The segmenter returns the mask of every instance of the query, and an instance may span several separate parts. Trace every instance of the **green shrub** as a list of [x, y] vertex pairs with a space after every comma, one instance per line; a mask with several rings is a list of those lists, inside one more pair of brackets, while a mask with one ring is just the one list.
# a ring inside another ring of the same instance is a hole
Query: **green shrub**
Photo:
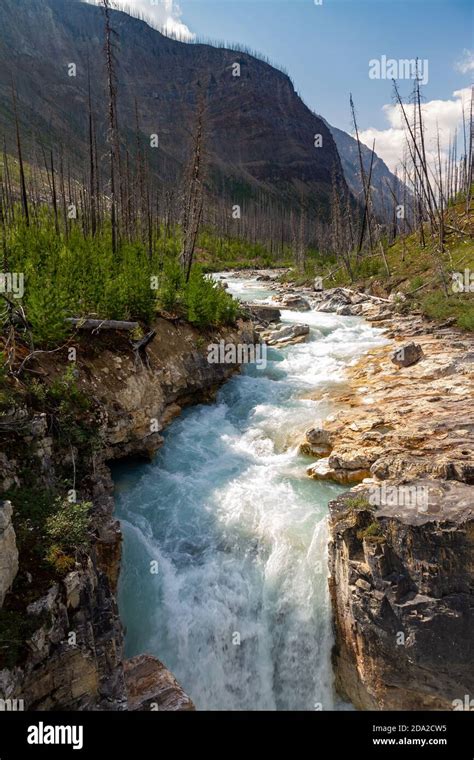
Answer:
[[445, 320], [451, 315], [452, 311], [450, 301], [441, 291], [435, 291], [430, 293], [424, 297], [421, 303], [422, 309], [426, 315], [432, 319]]
[[468, 305], [458, 318], [457, 321], [458, 326], [466, 330], [470, 331], [474, 331], [474, 305]]
[[373, 257], [369, 258], [363, 258], [354, 268], [355, 279], [362, 279], [378, 275], [385, 272], [385, 269], [381, 258], [377, 257]]
[[423, 278], [419, 275], [417, 275], [411, 280], [410, 285], [410, 291], [414, 291], [420, 288], [424, 283], [424, 282]]
[[427, 295], [421, 302], [421, 307], [423, 311], [429, 318], [443, 321], [452, 318], [456, 319], [456, 323], [460, 328], [474, 332], [474, 304], [470, 295], [466, 294], [457, 295], [453, 294], [448, 297], [442, 292], [438, 290]]
[[371, 510], [376, 509], [374, 505], [370, 504], [366, 496], [358, 495], [356, 496], [347, 498], [344, 502], [344, 505], [348, 508], [352, 510]]
[[57, 500], [55, 513], [46, 518], [45, 529], [46, 536], [54, 542], [63, 551], [73, 553], [79, 549], [86, 549], [89, 543], [89, 534], [90, 512], [92, 504], [88, 502], [76, 503], [72, 503], [65, 501]]
[[79, 410], [85, 411], [90, 408], [90, 401], [87, 395], [79, 389], [76, 378], [75, 369], [75, 365], [71, 362], [61, 376], [54, 379], [46, 392], [46, 396], [52, 400], [64, 404], [75, 412]]
[[205, 275], [200, 268], [196, 267], [192, 271], [190, 279], [186, 287], [185, 294], [186, 315], [189, 322], [201, 327], [235, 323], [239, 310], [238, 303], [217, 283]]
[[168, 260], [165, 265], [161, 279], [161, 285], [158, 296], [158, 303], [163, 309], [170, 312], [179, 306], [184, 288], [184, 279], [182, 271], [177, 261], [172, 261]]
[[66, 295], [57, 285], [50, 282], [35, 283], [30, 279], [28, 283], [27, 316], [32, 328], [33, 337], [40, 345], [46, 347], [60, 343], [64, 340], [70, 329], [66, 321], [67, 316], [69, 316], [68, 303]]
[[380, 524], [374, 521], [366, 528], [357, 532], [357, 537], [361, 540], [366, 540], [370, 542], [379, 543], [385, 541], [385, 537], [383, 535]]
[[[15, 527], [17, 534], [21, 531], [21, 525], [24, 523], [26, 528], [35, 527], [42, 527], [46, 519], [55, 510], [55, 498], [53, 493], [46, 489], [39, 488], [34, 484], [13, 488], [4, 494], [4, 498], [11, 501], [14, 506], [13, 518]], [[28, 474], [25, 469], [24, 474], [22, 471], [22, 481], [26, 478]], [[33, 475], [30, 480], [35, 480]]]

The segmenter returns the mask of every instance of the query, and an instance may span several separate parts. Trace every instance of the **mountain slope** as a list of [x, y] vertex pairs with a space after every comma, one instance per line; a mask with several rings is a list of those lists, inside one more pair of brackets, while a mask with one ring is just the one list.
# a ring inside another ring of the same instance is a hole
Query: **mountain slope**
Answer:
[[[304, 105], [286, 75], [248, 54], [199, 44], [188, 44], [167, 38], [143, 22], [116, 10], [111, 13], [114, 36], [121, 138], [133, 147], [136, 142], [135, 98], [138, 106], [140, 129], [148, 146], [150, 134], [159, 135], [159, 147], [147, 151], [154, 172], [172, 188], [187, 156], [199, 94], [206, 96], [205, 124], [209, 170], [208, 179], [215, 195], [241, 204], [262, 197], [286, 210], [303, 202], [327, 218], [333, 171], [344, 186], [342, 169], [334, 140], [327, 126]], [[74, 0], [3, 0], [0, 9], [0, 137], [5, 133], [9, 150], [14, 150], [14, 121], [11, 100], [12, 74], [18, 91], [20, 126], [28, 152], [33, 156], [35, 143], [64, 150], [77, 174], [87, 157], [88, 113], [88, 61], [90, 66], [93, 108], [98, 126], [98, 140], [104, 154], [106, 143], [106, 82], [103, 59], [103, 15], [100, 8]], [[69, 63], [76, 63], [77, 77], [67, 76]], [[322, 135], [323, 147], [314, 147], [315, 134]], [[240, 77], [232, 76], [234, 63], [240, 64]]]
[[[387, 219], [387, 215], [393, 211], [394, 203], [392, 192], [396, 197], [399, 203], [403, 202], [404, 194], [410, 193], [403, 184], [388, 168], [382, 159], [374, 152], [371, 183], [372, 192], [371, 197], [376, 215], [381, 218]], [[330, 130], [335, 141], [341, 161], [345, 179], [351, 191], [359, 200], [363, 201], [363, 191], [360, 173], [360, 166], [357, 143], [356, 139], [344, 131], [330, 125], [323, 119]], [[369, 174], [372, 154], [372, 150], [361, 142], [362, 160], [367, 179]]]

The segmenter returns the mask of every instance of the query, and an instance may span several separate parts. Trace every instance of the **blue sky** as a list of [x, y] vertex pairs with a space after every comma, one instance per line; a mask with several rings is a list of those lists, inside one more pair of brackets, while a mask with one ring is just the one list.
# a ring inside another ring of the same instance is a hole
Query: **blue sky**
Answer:
[[322, 5], [315, 5], [313, 0], [180, 0], [183, 22], [198, 36], [241, 42], [263, 53], [286, 69], [293, 79], [296, 88], [310, 107], [323, 115], [334, 125], [346, 130], [350, 128], [349, 91], [353, 91], [362, 130], [369, 127], [382, 128], [386, 126], [382, 106], [391, 101], [391, 86], [388, 80], [369, 80], [368, 75], [368, 61], [384, 54], [394, 59], [418, 57], [429, 61], [429, 82], [423, 89], [427, 100], [449, 98], [453, 91], [469, 85], [469, 77], [454, 69], [464, 50], [473, 48], [473, 4], [467, 0], [340, 0], [324, 0]]

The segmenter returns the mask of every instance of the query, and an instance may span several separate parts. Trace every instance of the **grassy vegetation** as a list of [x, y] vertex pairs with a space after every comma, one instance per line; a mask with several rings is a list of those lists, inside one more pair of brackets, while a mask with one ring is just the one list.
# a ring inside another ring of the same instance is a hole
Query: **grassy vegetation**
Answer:
[[370, 257], [366, 254], [361, 260], [351, 257], [352, 281], [343, 265], [335, 263], [334, 257], [308, 256], [305, 275], [293, 271], [285, 277], [295, 282], [311, 281], [317, 276], [323, 277], [324, 287], [348, 286], [358, 289], [369, 288], [373, 294], [383, 296], [400, 292], [405, 300], [398, 305], [401, 311], [419, 311], [431, 319], [446, 321], [451, 318], [460, 328], [474, 331], [474, 292], [457, 292], [453, 284], [453, 273], [474, 272], [474, 220], [472, 214], [466, 215], [465, 203], [462, 199], [456, 203], [451, 204], [446, 213], [446, 235], [443, 254], [439, 254], [439, 240], [431, 235], [427, 224], [425, 228], [425, 246], [421, 241], [419, 232], [399, 239], [391, 245], [385, 244], [384, 248], [389, 274], [379, 251]]
[[39, 486], [36, 481], [13, 489], [5, 494], [5, 498], [11, 500], [15, 506], [14, 515], [14, 524], [19, 552], [22, 559], [22, 573], [30, 569], [47, 580], [62, 576], [74, 567], [75, 562], [88, 547], [90, 539], [89, 528], [91, 504], [87, 502], [71, 502], [66, 498], [57, 496], [54, 491]]
[[381, 543], [385, 541], [385, 538], [382, 532], [380, 524], [377, 522], [373, 522], [364, 529], [357, 532], [357, 537], [361, 540], [365, 540], [374, 543]]
[[197, 253], [198, 259], [202, 266], [204, 272], [214, 272], [235, 269], [270, 268], [291, 266], [293, 262], [293, 254], [289, 246], [285, 248], [284, 255], [277, 258], [273, 255], [269, 247], [261, 243], [253, 243], [239, 238], [219, 236], [211, 230], [207, 229], [202, 231], [199, 237]]
[[344, 501], [344, 505], [348, 508], [352, 510], [374, 510], [375, 506], [370, 503], [366, 496], [356, 495], [348, 498]]
[[6, 258], [9, 272], [24, 273], [24, 296], [16, 302], [23, 306], [35, 343], [42, 347], [51, 347], [64, 341], [71, 329], [65, 320], [69, 317], [94, 316], [103, 319], [138, 320], [148, 325], [160, 309], [172, 309], [189, 321], [201, 326], [233, 323], [237, 316], [237, 307], [229, 295], [206, 277], [201, 267], [195, 267], [187, 284], [181, 275], [177, 261], [181, 245], [180, 232], [176, 229], [166, 237], [162, 229], [154, 242], [151, 256], [142, 241], [123, 241], [116, 255], [112, 254], [110, 230], [106, 228], [99, 235], [84, 237], [79, 227], [73, 226], [67, 235], [56, 231], [51, 211], [45, 207], [38, 211], [36, 222], [28, 227], [22, 215], [17, 214], [15, 221], [6, 227]]

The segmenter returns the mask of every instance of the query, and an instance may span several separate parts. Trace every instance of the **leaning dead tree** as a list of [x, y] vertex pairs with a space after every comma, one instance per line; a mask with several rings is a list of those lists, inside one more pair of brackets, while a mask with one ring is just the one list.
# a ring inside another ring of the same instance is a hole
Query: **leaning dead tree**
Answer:
[[[373, 246], [371, 220], [370, 187], [370, 178], [367, 180], [363, 161], [362, 152], [354, 104], [352, 94], [350, 94], [350, 105], [353, 125], [356, 137], [358, 151], [359, 167], [364, 198], [364, 211], [357, 252], [357, 258], [361, 254], [366, 228], [368, 232], [370, 250], [372, 253]], [[373, 151], [372, 156], [371, 167], [373, 159]]]

